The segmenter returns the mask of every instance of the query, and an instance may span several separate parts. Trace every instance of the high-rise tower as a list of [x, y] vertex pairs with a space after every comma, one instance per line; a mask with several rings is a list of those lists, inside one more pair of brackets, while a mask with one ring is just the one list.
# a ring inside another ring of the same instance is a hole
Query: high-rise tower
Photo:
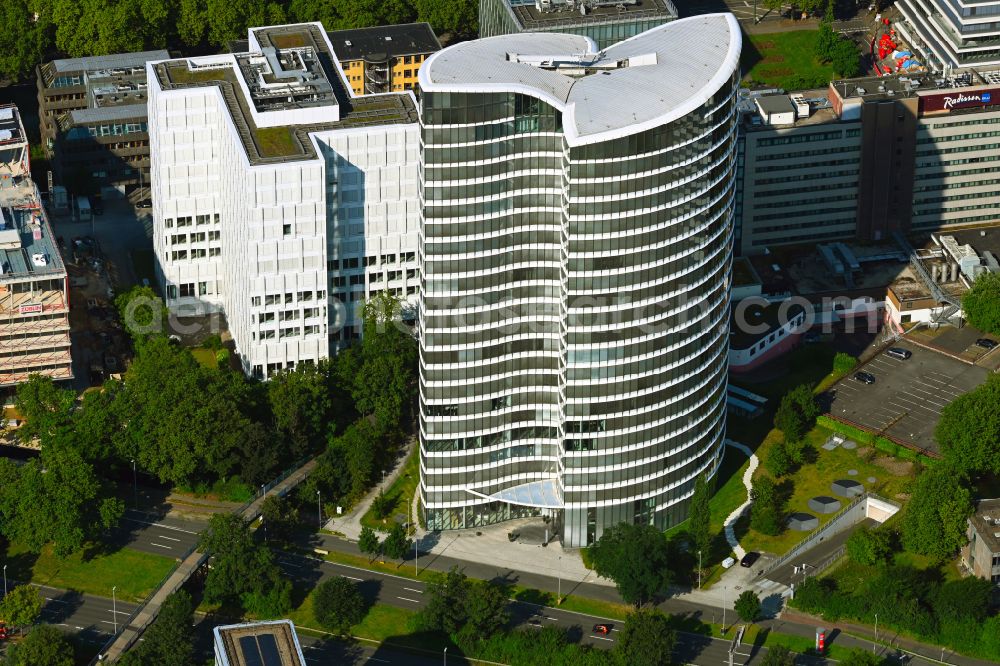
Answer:
[[583, 36], [542, 33], [507, 35], [458, 44], [433, 55], [421, 70], [422, 185], [420, 343], [421, 495], [430, 529], [473, 527], [538, 513], [551, 516], [567, 547], [593, 543], [606, 527], [624, 521], [667, 527], [684, 519], [696, 476], [715, 473], [723, 446], [735, 171], [735, 108], [741, 35], [734, 16], [714, 13], [668, 23], [599, 51], [593, 40]]

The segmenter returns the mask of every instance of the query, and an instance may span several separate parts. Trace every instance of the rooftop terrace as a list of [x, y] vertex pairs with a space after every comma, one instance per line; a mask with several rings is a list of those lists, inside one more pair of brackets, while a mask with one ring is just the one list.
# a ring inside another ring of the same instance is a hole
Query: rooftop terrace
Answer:
[[597, 23], [623, 22], [656, 19], [667, 21], [676, 19], [678, 15], [677, 9], [670, 0], [539, 0], [507, 0], [513, 14], [524, 30], [553, 30], [564, 26]]
[[[261, 53], [237, 54], [235, 58], [240, 76], [252, 94], [249, 100], [242, 90], [231, 56], [213, 63], [173, 60], [154, 64], [154, 72], [163, 91], [213, 86], [219, 88], [251, 164], [276, 163], [317, 158], [308, 134], [328, 130], [376, 125], [417, 123], [417, 112], [411, 95], [407, 93], [352, 97], [345, 84], [322, 32], [314, 23], [253, 30], [254, 35], [261, 47]], [[323, 107], [330, 107], [330, 120], [307, 124], [262, 128], [254, 121], [254, 113], [312, 108], [322, 111]]]

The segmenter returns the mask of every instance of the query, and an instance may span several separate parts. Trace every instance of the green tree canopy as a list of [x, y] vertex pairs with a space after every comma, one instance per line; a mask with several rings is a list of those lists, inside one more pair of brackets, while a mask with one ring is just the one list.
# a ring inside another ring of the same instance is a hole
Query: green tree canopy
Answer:
[[369, 555], [369, 562], [382, 551], [382, 545], [376, 532], [370, 527], [365, 524], [360, 532], [358, 545], [361, 552]]
[[31, 630], [23, 640], [10, 646], [4, 664], [6, 666], [74, 666], [75, 658], [73, 646], [63, 632], [49, 624], [42, 624]]
[[428, 583], [425, 594], [427, 604], [420, 614], [420, 624], [423, 629], [441, 631], [450, 635], [457, 634], [467, 622], [468, 618], [466, 603], [469, 588], [467, 576], [453, 566], [448, 572], [439, 578]]
[[672, 559], [669, 546], [662, 533], [653, 526], [622, 523], [605, 529], [601, 537], [590, 549], [590, 556], [596, 573], [615, 582], [619, 593], [626, 602], [639, 605], [651, 600], [666, 590], [672, 579]]
[[298, 522], [298, 509], [286, 498], [275, 495], [268, 495], [262, 504], [261, 509], [262, 524], [266, 526], [268, 540], [285, 541], [290, 539]]
[[400, 523], [394, 522], [382, 545], [383, 550], [386, 555], [393, 559], [403, 560], [413, 545], [413, 541], [407, 537], [406, 530]]
[[643, 608], [631, 611], [626, 617], [624, 624], [617, 638], [613, 653], [616, 662], [622, 666], [659, 666], [671, 663], [673, 650], [676, 643], [676, 632], [670, 625], [670, 620], [664, 613], [656, 609]]
[[892, 537], [888, 531], [881, 529], [873, 529], [863, 526], [855, 530], [848, 539], [846, 543], [846, 550], [851, 560], [864, 565], [880, 565], [886, 562], [892, 551]]
[[960, 396], [942, 409], [940, 420], [935, 430], [935, 438], [940, 445], [944, 458], [955, 468], [969, 475], [989, 473], [1000, 475], [1000, 375], [990, 374], [986, 382], [973, 390]]
[[944, 464], [939, 464], [924, 471], [917, 479], [903, 518], [903, 545], [909, 551], [943, 559], [950, 557], [965, 543], [966, 522], [973, 510], [972, 501], [966, 476]]
[[143, 634], [143, 640], [123, 656], [119, 663], [123, 666], [145, 666], [149, 664], [160, 666], [194, 666], [196, 662], [194, 655], [194, 636], [191, 629], [193, 620], [194, 604], [190, 594], [184, 590], [179, 590], [166, 598], [155, 621]]
[[499, 632], [506, 626], [510, 619], [507, 610], [509, 594], [506, 586], [496, 581], [480, 581], [466, 581], [465, 606], [465, 613], [467, 620], [465, 629], [478, 639], [485, 639]]
[[734, 609], [740, 619], [745, 622], [753, 622], [759, 617], [761, 610], [761, 603], [759, 598], [756, 593], [748, 589], [743, 591], [735, 601]]
[[313, 594], [313, 612], [315, 620], [324, 628], [345, 635], [349, 632], [351, 626], [361, 621], [365, 614], [365, 602], [357, 585], [348, 579], [339, 576], [335, 576], [320, 583]]
[[43, 606], [43, 599], [37, 588], [29, 584], [13, 587], [0, 601], [0, 618], [13, 628], [27, 627], [35, 623], [39, 617]]
[[930, 600], [931, 606], [939, 620], [958, 620], [969, 619], [979, 623], [985, 620], [989, 613], [992, 588], [992, 581], [972, 576], [957, 580], [945, 581], [938, 587]]
[[783, 442], [775, 442], [769, 450], [764, 462], [764, 466], [770, 473], [776, 477], [781, 477], [788, 473], [792, 468], [793, 463]]
[[775, 414], [774, 425], [784, 433], [786, 440], [796, 442], [802, 440], [806, 433], [813, 425], [820, 411], [815, 399], [812, 386], [808, 384], [802, 384], [793, 389], [783, 397]]
[[780, 533], [783, 528], [783, 501], [775, 483], [769, 476], [759, 476], [753, 480], [753, 486], [750, 494], [751, 504], [751, 528], [761, 533], [774, 536]]
[[711, 487], [704, 475], [698, 475], [689, 508], [689, 517], [688, 532], [695, 550], [702, 552], [704, 562], [711, 553], [712, 536], [710, 528], [710, 522], [711, 514], [710, 509]]
[[29, 441], [35, 437], [39, 438], [43, 446], [51, 441], [53, 437], [60, 435], [69, 426], [76, 397], [75, 391], [59, 388], [50, 377], [34, 374], [25, 382], [17, 386], [15, 398], [15, 406], [25, 421], [19, 431], [20, 438]]
[[840, 660], [840, 666], [880, 666], [882, 660], [873, 653], [867, 650], [852, 649], [845, 658]]
[[794, 666], [795, 662], [795, 655], [790, 649], [783, 645], [776, 645], [767, 649], [760, 662], [761, 666]]
[[984, 272], [976, 278], [970, 290], [965, 293], [962, 299], [962, 310], [967, 320], [975, 327], [985, 332], [1000, 336], [1000, 273]]
[[294, 370], [286, 370], [269, 379], [267, 386], [268, 399], [274, 418], [274, 424], [278, 435], [288, 443], [291, 456], [297, 460], [312, 451], [320, 449], [326, 443], [328, 426], [332, 410], [331, 395], [325, 370], [326, 364], [322, 367], [308, 363], [299, 363]]
[[164, 335], [168, 328], [169, 312], [164, 303], [149, 286], [135, 286], [130, 289], [119, 294], [115, 298], [115, 306], [126, 329], [133, 339], [141, 340], [153, 334]]
[[52, 41], [51, 30], [51, 17], [48, 11], [43, 10], [35, 20], [35, 3], [28, 0], [10, 0], [0, 4], [0, 81], [7, 79], [17, 81], [28, 77], [50, 47]]
[[384, 433], [399, 431], [406, 406], [410, 403], [415, 391], [414, 381], [417, 358], [417, 350], [414, 338], [400, 321], [401, 301], [387, 292], [381, 292], [366, 303], [363, 310], [363, 334], [361, 348], [361, 363], [354, 377], [352, 393], [357, 409], [362, 415], [373, 416], [379, 431]]

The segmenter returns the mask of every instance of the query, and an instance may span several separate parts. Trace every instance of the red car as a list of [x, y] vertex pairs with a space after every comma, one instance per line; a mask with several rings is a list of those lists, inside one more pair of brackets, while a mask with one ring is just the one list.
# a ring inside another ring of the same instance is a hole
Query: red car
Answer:
[[610, 625], [604, 624], [595, 624], [592, 629], [593, 633], [598, 634], [607, 635], [610, 631]]
[[7, 640], [8, 636], [7, 629], [5, 623], [0, 622], [0, 641]]

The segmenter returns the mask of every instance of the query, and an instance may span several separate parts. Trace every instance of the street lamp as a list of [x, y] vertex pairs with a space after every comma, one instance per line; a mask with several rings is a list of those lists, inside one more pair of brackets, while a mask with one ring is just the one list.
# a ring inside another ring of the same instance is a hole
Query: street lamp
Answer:
[[698, 567], [698, 588], [700, 589], [702, 586], [702, 552], [699, 548], [698, 555], [699, 560]]
[[322, 529], [322, 519], [321, 496], [321, 491], [317, 489], [316, 493], [317, 497], [318, 515], [318, 521], [319, 529]]
[[113, 620], [114, 632], [116, 636], [118, 632], [117, 629], [117, 621], [116, 598], [116, 586], [113, 586], [112, 590], [113, 594]]
[[448, 665], [447, 664], [447, 655], [448, 647], [446, 646], [443, 651], [443, 662], [444, 666]]
[[722, 633], [725, 634], [726, 632], [726, 620], [727, 598], [728, 600], [727, 594], [727, 590], [728, 590], [727, 586], [724, 586], [724, 597], [723, 612]]
[[875, 636], [873, 640], [873, 653], [877, 652], [876, 648], [877, 638], [877, 629], [878, 615], [879, 614], [875, 613]]
[[7, 564], [4, 564], [3, 567], [4, 590], [4, 598], [7, 594], [7, 575], [6, 577]]
[[267, 538], [266, 525], [264, 521], [264, 517], [262, 514], [259, 518], [260, 524], [262, 526], [264, 533], [265, 542], [266, 544], [268, 540]]
[[138, 509], [137, 481], [136, 460], [131, 458], [131, 462], [133, 467], [133, 478], [134, 496], [134, 500], [135, 508]]
[[261, 497], [263, 498], [266, 494], [265, 488], [265, 484], [261, 484]]
[[419, 575], [419, 554], [418, 549], [419, 537], [415, 537], [414, 542], [415, 566], [415, 575]]

